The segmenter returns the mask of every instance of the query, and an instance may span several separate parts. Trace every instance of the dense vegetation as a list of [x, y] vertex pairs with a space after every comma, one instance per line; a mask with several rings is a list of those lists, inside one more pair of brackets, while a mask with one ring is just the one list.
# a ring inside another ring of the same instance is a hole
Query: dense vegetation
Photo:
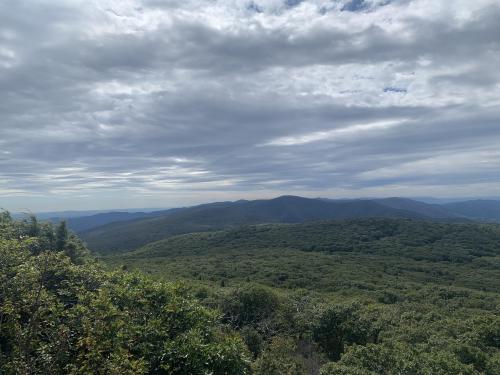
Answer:
[[121, 272], [107, 272], [92, 260], [88, 252], [79, 239], [68, 233], [64, 223], [56, 227], [49, 224], [39, 224], [35, 218], [14, 222], [6, 212], [0, 215], [0, 374], [7, 374], [207, 374], [244, 374], [250, 372], [246, 348], [239, 336], [222, 324], [218, 313], [199, 304], [180, 286], [152, 281], [138, 275]]
[[404, 218], [439, 217], [446, 214], [441, 207], [437, 209], [432, 205], [401, 199], [336, 201], [317, 199], [311, 199], [293, 196], [284, 196], [273, 199], [248, 201], [221, 202], [179, 209], [157, 217], [108, 224], [82, 232], [81, 235], [92, 250], [104, 254], [122, 252], [135, 249], [151, 242], [167, 238], [174, 235], [196, 232], [209, 231], [232, 228], [247, 224], [276, 223], [297, 223], [316, 220], [368, 217], [399, 217]]
[[485, 201], [481, 200], [460, 202], [445, 204], [431, 204], [405, 198], [358, 199], [344, 200], [312, 199], [294, 196], [283, 196], [273, 199], [248, 201], [242, 200], [234, 202], [219, 202], [195, 206], [148, 212], [112, 212], [65, 218], [53, 217], [49, 220], [56, 223], [65, 220], [70, 228], [81, 236], [87, 243], [91, 250], [104, 254], [129, 251], [152, 242], [180, 234], [227, 229], [250, 224], [277, 223], [297, 223], [330, 219], [375, 217], [410, 218], [456, 222], [460, 221], [467, 222], [475, 221], [496, 222], [500, 221], [500, 201]]
[[[299, 222], [339, 218], [377, 217], [400, 217], [455, 221], [473, 221], [500, 222], [500, 201], [490, 200], [482, 200], [464, 201], [444, 204], [428, 203], [412, 199], [398, 197], [371, 199], [335, 200], [318, 198], [312, 199], [294, 196], [283, 196], [274, 199], [253, 201], [219, 202], [189, 207], [182, 207], [143, 212], [112, 211], [108, 212], [82, 211], [68, 211], [60, 213], [40, 213], [40, 217], [55, 223], [66, 221], [69, 228], [77, 233], [82, 234], [93, 243], [94, 250], [119, 251], [139, 246], [134, 240], [132, 247], [121, 248], [115, 246], [110, 234], [127, 234], [125, 227], [135, 235], [127, 237], [133, 240], [151, 235], [157, 240], [176, 234], [185, 233], [181, 225], [188, 224], [201, 224], [200, 231], [223, 221], [226, 225], [280, 222]], [[144, 223], [152, 223], [154, 228], [141, 232], [137, 226], [142, 227]], [[173, 221], [162, 222], [169, 215], [176, 215]], [[175, 222], [180, 222], [181, 226], [171, 226]], [[160, 220], [147, 220], [156, 217]], [[110, 238], [105, 237], [109, 231]], [[111, 225], [120, 222], [127, 223]], [[100, 241], [112, 241], [105, 243]]]
[[136, 251], [104, 259], [110, 264], [130, 270], [139, 269], [156, 277], [185, 281], [204, 305], [222, 310], [225, 321], [240, 333], [253, 355], [253, 371], [257, 374], [336, 374], [500, 374], [500, 227], [495, 225], [434, 223], [424, 221], [393, 219], [357, 219], [314, 223], [258, 225], [217, 232], [182, 235], [150, 244]]
[[152, 243], [134, 252], [104, 258], [116, 271], [109, 271], [90, 255], [83, 243], [67, 230], [64, 223], [54, 226], [35, 220], [14, 221], [4, 212], [0, 217], [0, 374], [146, 374], [365, 375], [386, 374], [411, 375], [446, 374], [495, 375], [500, 373], [500, 226], [480, 224], [450, 224], [401, 219], [360, 219], [298, 224], [253, 225], [224, 231], [187, 234]]

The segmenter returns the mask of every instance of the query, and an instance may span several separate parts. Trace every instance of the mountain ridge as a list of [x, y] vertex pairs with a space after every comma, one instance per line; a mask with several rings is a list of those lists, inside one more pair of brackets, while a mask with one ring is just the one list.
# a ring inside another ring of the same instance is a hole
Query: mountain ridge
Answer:
[[317, 198], [307, 198], [290, 195], [286, 195], [271, 199], [249, 200], [243, 200], [232, 202], [217, 202], [179, 209], [169, 215], [141, 218], [129, 221], [111, 223], [84, 231], [79, 233], [92, 250], [103, 253], [128, 251], [152, 242], [167, 238], [173, 235], [225, 229], [247, 224], [280, 223], [298, 223], [310, 221], [338, 219], [379, 217], [433, 219], [459, 219], [460, 217], [439, 207], [402, 198], [345, 200], [328, 200]]

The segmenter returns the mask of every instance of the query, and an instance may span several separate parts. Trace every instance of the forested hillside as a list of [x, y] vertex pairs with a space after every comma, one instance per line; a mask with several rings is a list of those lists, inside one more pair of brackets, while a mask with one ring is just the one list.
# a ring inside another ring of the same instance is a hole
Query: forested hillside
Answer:
[[85, 231], [80, 234], [92, 250], [102, 253], [122, 252], [140, 247], [148, 243], [167, 238], [174, 235], [187, 233], [225, 229], [246, 224], [273, 223], [296, 223], [329, 219], [381, 217], [406, 218], [455, 219], [457, 216], [441, 207], [399, 198], [379, 200], [334, 200], [314, 199], [292, 196], [283, 196], [274, 199], [266, 200], [226, 202], [215, 203], [180, 209], [172, 213], [154, 218], [147, 218], [124, 222], [114, 223]]
[[218, 313], [197, 303], [182, 286], [152, 281], [139, 275], [120, 272], [107, 272], [93, 260], [78, 238], [68, 233], [64, 224], [54, 227], [48, 224], [40, 225], [35, 218], [25, 221], [15, 222], [4, 212], [0, 217], [0, 374], [100, 374], [104, 375], [141, 374], [246, 374], [250, 372], [247, 351], [240, 337], [220, 321]]
[[315, 223], [258, 225], [217, 232], [181, 235], [150, 244], [134, 252], [109, 257], [104, 260], [114, 267], [141, 271], [160, 279], [181, 280], [190, 286], [205, 305], [219, 308], [228, 323], [241, 334], [255, 358], [253, 368], [256, 374], [344, 374], [348, 375], [403, 374], [500, 374], [500, 227], [495, 225], [439, 223], [404, 219], [357, 219]]
[[223, 231], [180, 235], [148, 245], [136, 251], [102, 259], [115, 270], [108, 270], [90, 254], [78, 237], [68, 232], [64, 223], [55, 226], [32, 219], [14, 221], [4, 212], [0, 217], [0, 374], [148, 374], [363, 375], [387, 374], [410, 375], [446, 374], [497, 375], [500, 371], [500, 227], [495, 225], [439, 223], [404, 219], [356, 219], [297, 224], [252, 225]]
[[418, 218], [438, 221], [461, 222], [481, 221], [486, 222], [496, 222], [500, 219], [499, 202], [478, 200], [445, 204], [431, 204], [406, 198], [354, 199], [349, 200], [313, 199], [294, 196], [284, 196], [273, 199], [249, 201], [243, 200], [232, 202], [218, 202], [189, 207], [182, 207], [163, 210], [140, 212], [122, 212], [116, 211], [91, 215], [71, 217], [57, 216], [48, 219], [52, 222], [66, 221], [69, 228], [79, 234], [93, 251], [104, 253], [122, 252], [132, 250], [150, 243], [176, 235], [195, 232], [210, 231], [232, 228], [242, 225], [266, 223], [296, 223], [329, 219], [382, 217], [403, 218]]
[[450, 203], [443, 206], [447, 209], [451, 210], [456, 213], [467, 217], [486, 220], [490, 219], [500, 221], [500, 201], [492, 200], [473, 200], [469, 201]]
[[72, 217], [68, 218], [60, 217], [52, 217], [48, 219], [50, 222], [57, 223], [61, 221], [65, 221], [70, 229], [76, 232], [81, 232], [100, 226], [115, 222], [127, 221], [160, 216], [168, 214], [168, 211], [144, 212], [123, 212], [115, 211], [117, 212], [100, 213], [92, 215], [80, 217]]

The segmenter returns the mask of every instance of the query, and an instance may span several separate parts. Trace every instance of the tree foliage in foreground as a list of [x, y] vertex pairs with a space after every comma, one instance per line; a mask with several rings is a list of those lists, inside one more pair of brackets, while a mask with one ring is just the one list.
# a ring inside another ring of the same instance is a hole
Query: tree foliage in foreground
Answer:
[[63, 223], [55, 229], [52, 225], [38, 223], [35, 218], [18, 222], [13, 221], [6, 212], [0, 215], [0, 374], [228, 374], [246, 374], [249, 370], [245, 346], [239, 336], [221, 324], [217, 313], [200, 305], [180, 286], [152, 281], [138, 275], [121, 272], [106, 272], [93, 261], [80, 241], [68, 232]]

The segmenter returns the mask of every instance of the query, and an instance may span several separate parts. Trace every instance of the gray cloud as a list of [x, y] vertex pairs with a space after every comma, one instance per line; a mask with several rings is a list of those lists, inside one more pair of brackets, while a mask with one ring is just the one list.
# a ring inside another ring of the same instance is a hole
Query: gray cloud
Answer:
[[500, 8], [496, 1], [459, 2], [451, 9], [445, 1], [298, 1], [268, 0], [241, 2], [230, 0], [151, 1], [145, 0], [75, 2], [49, 1], [4, 1], [0, 6], [0, 207], [47, 209], [128, 206], [171, 206], [212, 200], [294, 193], [315, 196], [417, 195], [486, 196], [500, 189], [500, 125], [499, 120], [500, 74], [497, 68], [500, 58]]

